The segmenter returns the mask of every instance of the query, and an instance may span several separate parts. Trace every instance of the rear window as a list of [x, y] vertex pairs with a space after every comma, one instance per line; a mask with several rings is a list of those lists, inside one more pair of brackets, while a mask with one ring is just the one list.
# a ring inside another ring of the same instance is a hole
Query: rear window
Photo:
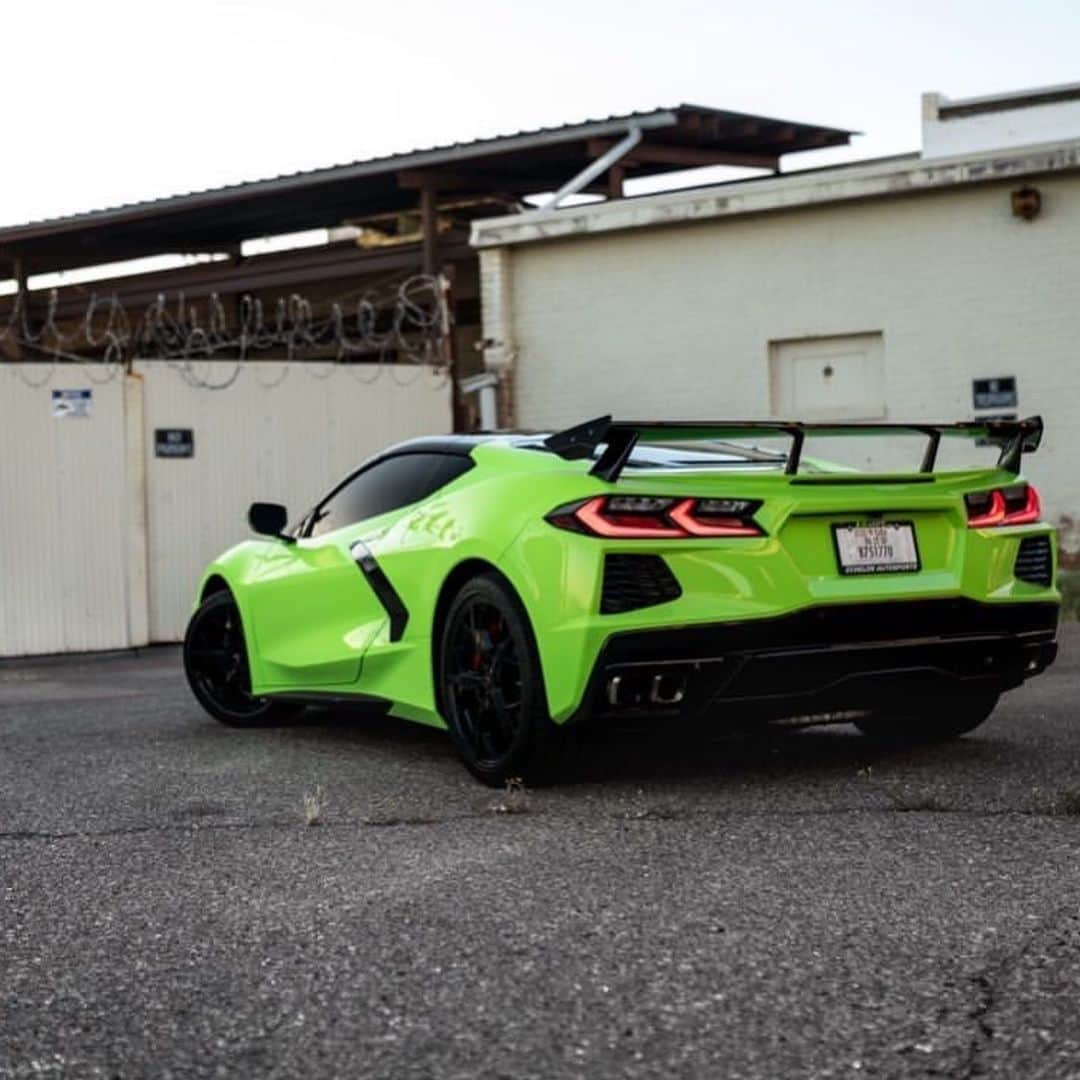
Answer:
[[[697, 444], [693, 446], [639, 445], [633, 450], [627, 464], [627, 468], [643, 468], [698, 469], [707, 467], [742, 466], [749, 464], [761, 464], [775, 467], [786, 462], [786, 454], [753, 447], [743, 447], [732, 444], [721, 444], [712, 449]], [[598, 458], [602, 452], [602, 446], [593, 457]]]
[[[702, 443], [697, 441], [680, 444], [668, 443], [637, 443], [626, 464], [626, 469], [697, 469], [717, 467], [738, 467], [757, 466], [774, 469], [783, 466], [787, 459], [786, 446], [789, 440], [784, 436], [775, 446], [760, 447], [720, 441]], [[531, 438], [516, 445], [552, 454], [541, 438]], [[606, 444], [599, 444], [592, 453], [592, 460], [599, 460], [606, 449]]]

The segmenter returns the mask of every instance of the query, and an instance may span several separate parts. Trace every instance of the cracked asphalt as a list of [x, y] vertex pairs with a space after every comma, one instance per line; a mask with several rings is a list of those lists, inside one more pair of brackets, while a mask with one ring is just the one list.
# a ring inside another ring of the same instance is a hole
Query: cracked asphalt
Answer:
[[[500, 814], [501, 797], [476, 785], [458, 765], [443, 734], [378, 717], [319, 713], [282, 730], [229, 731], [202, 714], [185, 689], [175, 648], [122, 656], [0, 664], [0, 1078], [29, 1077], [823, 1077], [1080, 1077], [1080, 630], [1065, 627], [1061, 660], [1050, 672], [1009, 696], [976, 734], [946, 747], [880, 748], [845, 726], [744, 743], [662, 729], [592, 731], [565, 783], [529, 793], [526, 812]], [[304, 795], [319, 796], [320, 824], [306, 825]]]

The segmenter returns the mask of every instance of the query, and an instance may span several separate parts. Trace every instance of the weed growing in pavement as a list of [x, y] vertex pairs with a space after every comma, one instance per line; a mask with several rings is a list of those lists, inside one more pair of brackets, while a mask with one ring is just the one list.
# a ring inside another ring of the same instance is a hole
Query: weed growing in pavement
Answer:
[[935, 795], [929, 792], [914, 790], [901, 782], [883, 779], [875, 774], [873, 766], [869, 764], [857, 770], [856, 774], [859, 779], [871, 784], [875, 790], [886, 796], [896, 810], [908, 812], [927, 811], [943, 811], [948, 809], [947, 805]]
[[887, 793], [895, 809], [903, 811], [941, 811], [947, 809], [946, 805], [937, 797], [929, 793], [913, 791], [903, 786], [894, 786], [887, 789]]
[[493, 813], [500, 814], [520, 814], [527, 813], [530, 808], [530, 797], [521, 778], [507, 778], [505, 785], [505, 789], [500, 798], [491, 804], [490, 808]]
[[1057, 801], [1057, 808], [1059, 813], [1069, 816], [1080, 816], [1080, 787], [1072, 787], [1063, 790], [1059, 795]]
[[316, 784], [315, 789], [303, 795], [303, 812], [305, 821], [308, 826], [314, 826], [320, 824], [325, 810], [326, 800], [321, 784]]

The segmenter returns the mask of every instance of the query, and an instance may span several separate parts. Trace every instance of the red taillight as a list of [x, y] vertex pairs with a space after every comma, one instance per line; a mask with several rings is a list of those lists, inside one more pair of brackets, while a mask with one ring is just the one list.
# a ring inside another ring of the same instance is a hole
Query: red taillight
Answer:
[[669, 512], [670, 519], [692, 536], [731, 537], [761, 536], [762, 532], [755, 522], [736, 517], [727, 517], [716, 515], [698, 516], [696, 508], [696, 500], [690, 499], [680, 503]]
[[965, 499], [968, 515], [968, 528], [984, 528], [1037, 523], [1041, 516], [1041, 500], [1034, 485], [1025, 484], [1008, 488], [970, 494]]
[[549, 514], [547, 520], [558, 527], [611, 539], [667, 539], [758, 537], [766, 535], [753, 519], [753, 514], [761, 506], [760, 501], [683, 498], [647, 496], [597, 496], [583, 502], [562, 507]]
[[1004, 523], [1006, 516], [1006, 509], [1004, 496], [1001, 490], [993, 490], [989, 495], [989, 507], [985, 511], [973, 513], [972, 505], [969, 501], [968, 508], [969, 515], [968, 524], [969, 528], [981, 528], [998, 526]]
[[664, 512], [621, 512], [608, 509], [605, 497], [601, 496], [587, 501], [574, 512], [573, 516], [595, 535], [613, 538], [643, 539], [656, 538], [677, 538], [685, 534], [677, 525], [669, 523]]
[[1026, 490], [1023, 508], [1015, 512], [1007, 512], [1006, 519], [1006, 524], [1029, 524], [1038, 522], [1041, 517], [1041, 501], [1035, 486], [1028, 485]]

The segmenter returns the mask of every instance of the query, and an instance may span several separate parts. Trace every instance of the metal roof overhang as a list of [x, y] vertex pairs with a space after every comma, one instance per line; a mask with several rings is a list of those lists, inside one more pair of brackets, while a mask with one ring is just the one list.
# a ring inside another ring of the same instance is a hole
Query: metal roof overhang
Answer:
[[634, 126], [642, 131], [641, 143], [623, 160], [630, 176], [646, 176], [722, 163], [775, 169], [782, 154], [848, 144], [851, 131], [688, 105], [673, 107], [423, 150], [0, 229], [0, 274], [20, 259], [24, 273], [41, 273], [165, 253], [232, 251], [245, 239], [338, 225], [351, 218], [415, 209], [420, 187], [454, 195], [500, 193], [516, 196], [554, 190], [593, 161]]

